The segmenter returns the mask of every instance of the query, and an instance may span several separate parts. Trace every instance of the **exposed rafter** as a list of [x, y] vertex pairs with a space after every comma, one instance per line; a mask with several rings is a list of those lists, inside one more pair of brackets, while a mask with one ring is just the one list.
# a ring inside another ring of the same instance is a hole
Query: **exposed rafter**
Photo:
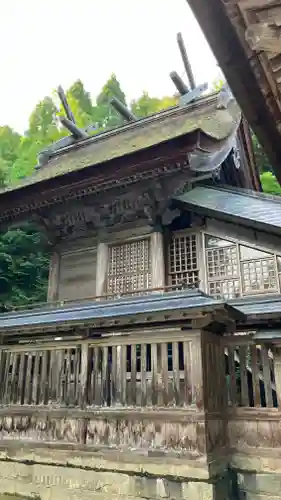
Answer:
[[189, 81], [189, 83], [191, 90], [195, 90], [196, 84], [191, 65], [189, 61], [185, 45], [183, 39], [182, 34], [178, 32], [177, 37], [177, 41], [181, 55], [186, 73]]
[[115, 109], [125, 120], [129, 122], [133, 122], [137, 120], [138, 119], [122, 102], [114, 96], [110, 101], [110, 103]]

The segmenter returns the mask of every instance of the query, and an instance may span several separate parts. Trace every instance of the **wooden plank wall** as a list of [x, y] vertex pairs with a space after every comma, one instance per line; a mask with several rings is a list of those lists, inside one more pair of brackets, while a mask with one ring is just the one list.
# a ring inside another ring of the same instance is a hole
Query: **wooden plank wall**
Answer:
[[96, 272], [97, 248], [86, 248], [78, 250], [60, 254], [60, 269], [58, 287], [58, 300], [77, 300], [95, 296], [96, 292]]

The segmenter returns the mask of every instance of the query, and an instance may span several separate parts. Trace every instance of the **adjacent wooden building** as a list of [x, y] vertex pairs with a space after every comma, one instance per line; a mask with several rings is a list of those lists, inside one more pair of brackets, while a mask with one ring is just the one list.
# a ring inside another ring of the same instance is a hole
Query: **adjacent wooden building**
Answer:
[[[46, 232], [53, 245], [47, 303], [28, 310], [16, 310], [0, 315], [0, 461], [0, 493], [38, 494], [42, 498], [121, 498], [230, 499], [235, 497], [242, 470], [263, 470], [277, 465], [280, 440], [278, 403], [281, 388], [279, 351], [273, 341], [280, 326], [281, 300], [281, 205], [279, 200], [262, 194], [254, 161], [249, 128], [235, 100], [231, 96], [222, 107], [219, 94], [213, 94], [139, 120], [132, 118], [122, 127], [91, 137], [83, 137], [74, 129], [73, 141], [45, 152], [35, 173], [17, 185], [2, 190], [0, 200], [0, 222], [2, 229], [25, 220], [34, 221]], [[252, 481], [253, 476], [243, 476], [243, 480]]]

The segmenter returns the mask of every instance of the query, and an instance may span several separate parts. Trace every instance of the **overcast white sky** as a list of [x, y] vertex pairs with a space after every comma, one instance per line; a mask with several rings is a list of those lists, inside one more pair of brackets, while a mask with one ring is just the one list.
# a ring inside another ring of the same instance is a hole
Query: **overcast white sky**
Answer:
[[168, 76], [170, 71], [177, 70], [183, 77], [183, 68], [176, 42], [176, 33], [182, 31], [198, 85], [206, 81], [212, 82], [219, 74], [219, 69], [198, 25], [185, 0], [94, 0], [2, 0], [0, 9], [0, 46], [2, 47], [0, 59], [0, 125], [8, 124], [22, 133], [26, 127], [29, 115], [38, 101], [51, 93], [54, 88], [61, 84], [66, 88], [79, 77], [83, 82], [94, 98], [111, 73], [115, 72], [129, 100], [139, 96], [144, 89], [150, 94], [159, 96], [172, 94], [175, 90]]

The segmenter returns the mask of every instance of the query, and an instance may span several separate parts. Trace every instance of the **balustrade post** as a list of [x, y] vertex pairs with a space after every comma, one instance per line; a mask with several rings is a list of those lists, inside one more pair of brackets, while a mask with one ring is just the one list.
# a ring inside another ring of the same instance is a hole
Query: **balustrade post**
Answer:
[[272, 349], [274, 357], [274, 368], [275, 380], [276, 390], [277, 402], [279, 410], [281, 409], [281, 346], [280, 348], [279, 346]]

